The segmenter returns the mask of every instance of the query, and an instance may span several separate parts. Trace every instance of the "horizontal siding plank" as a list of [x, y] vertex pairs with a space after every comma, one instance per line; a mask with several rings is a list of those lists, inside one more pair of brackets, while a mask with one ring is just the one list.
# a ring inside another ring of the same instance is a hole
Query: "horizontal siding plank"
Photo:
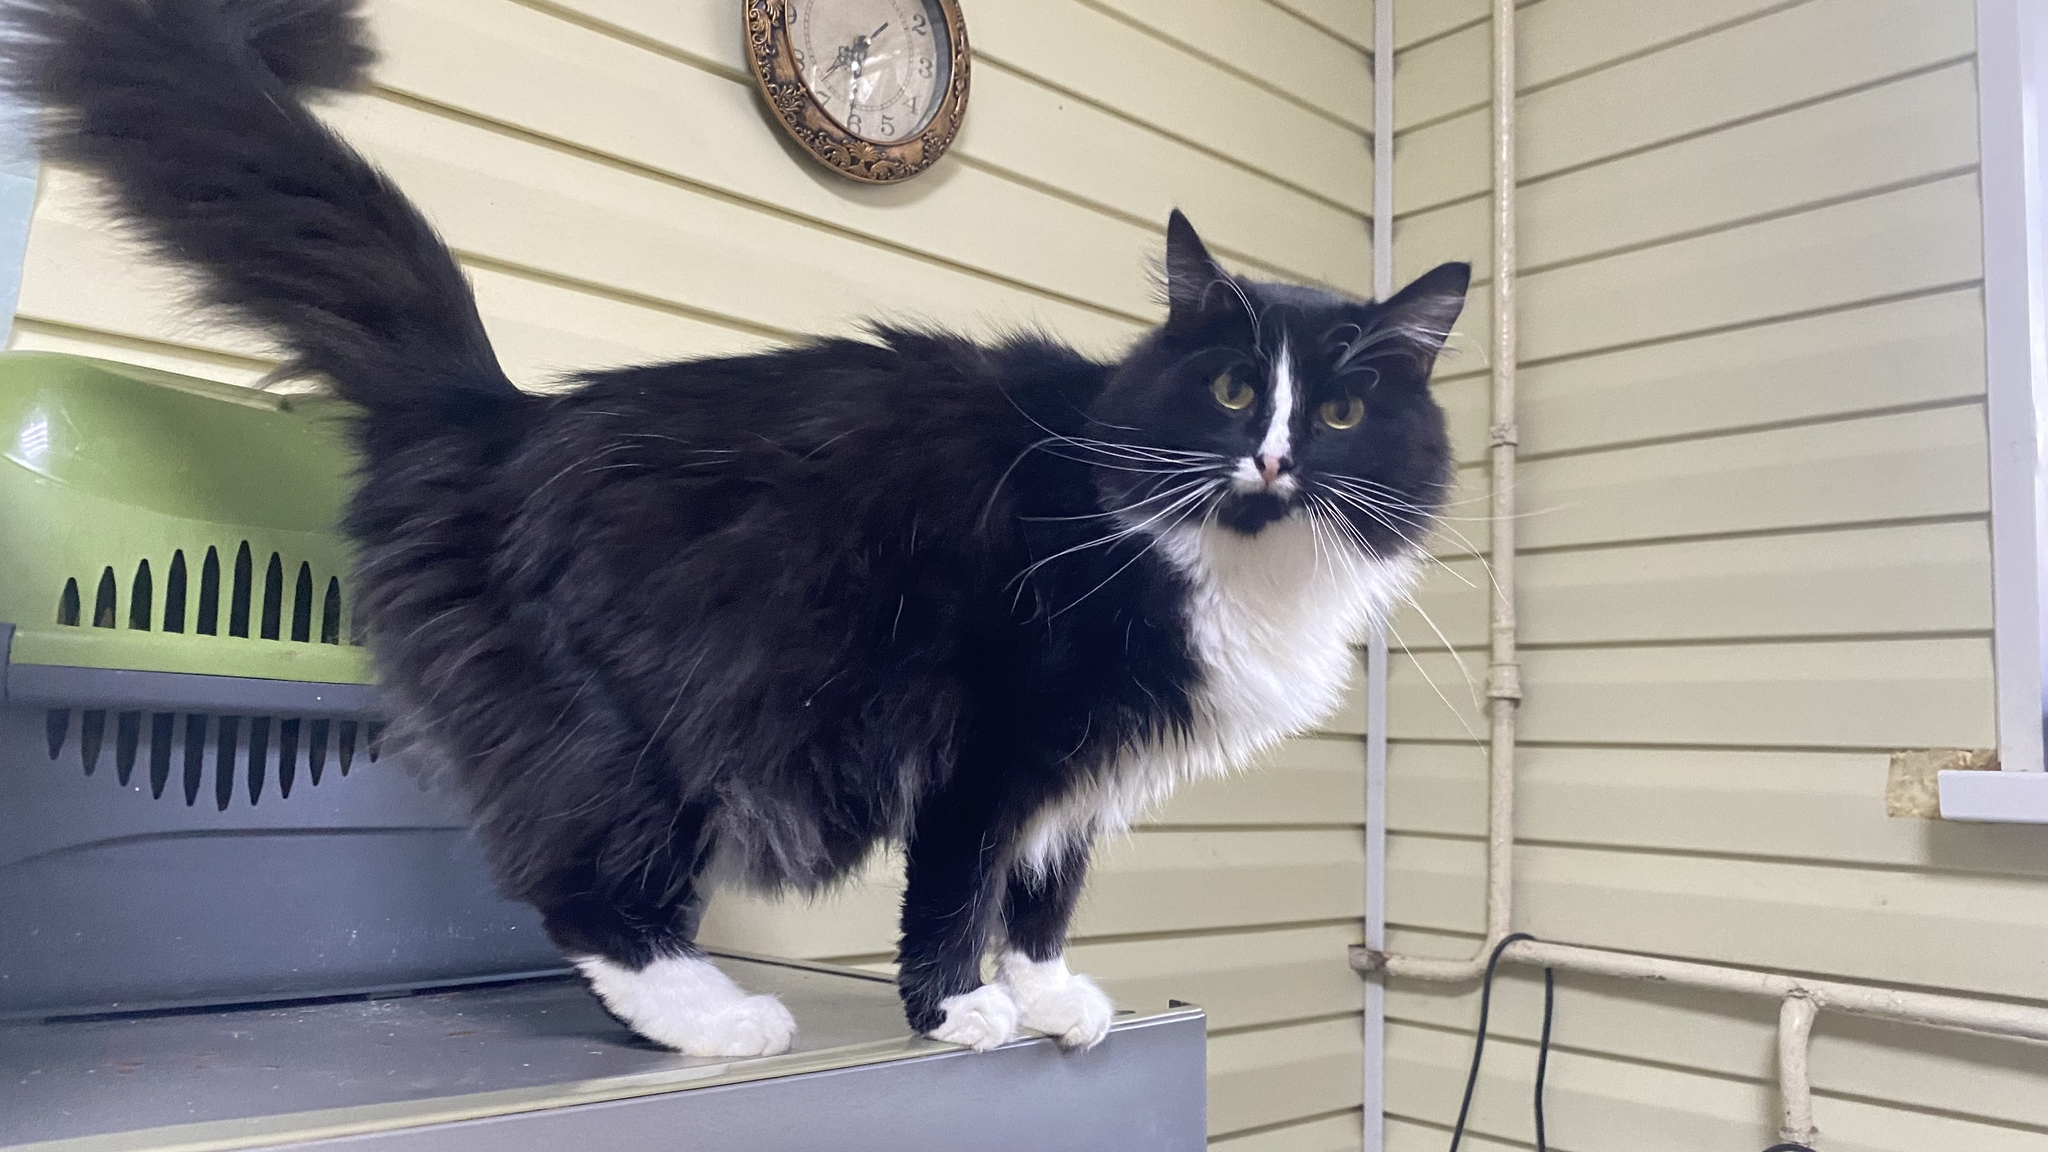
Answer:
[[[1491, 381], [1489, 376], [1469, 373], [1470, 366], [1451, 356], [1438, 361], [1439, 376], [1432, 383], [1431, 394], [1444, 412], [1453, 450], [1453, 458], [1461, 465], [1484, 463], [1490, 450]], [[1458, 328], [1470, 330], [1462, 322]]]
[[[1155, 830], [1136, 832], [1098, 848], [1075, 924], [1075, 936], [1195, 931], [1346, 919], [1363, 914], [1363, 848], [1361, 834], [1348, 830], [1204, 831]], [[856, 880], [817, 899], [773, 898], [728, 891], [712, 902], [702, 933], [706, 944], [743, 951], [808, 958], [892, 953], [896, 939], [896, 916], [902, 893], [900, 855], [892, 851], [878, 858]]]
[[[1741, 125], [1522, 185], [1517, 198], [1519, 261], [1529, 270], [1720, 227], [1950, 172], [1977, 162], [1975, 68], [1964, 62]], [[1397, 231], [1397, 277], [1413, 276], [1442, 259], [1475, 255], [1475, 276], [1491, 277], [1490, 198], [1484, 197], [1400, 219]]]
[[[675, 185], [384, 100], [365, 100], [337, 110], [335, 123], [415, 198], [458, 250], [791, 333], [851, 333], [870, 314], [924, 317], [984, 333], [1006, 322], [1034, 320], [1098, 348], [1114, 347], [1138, 331], [1133, 324], [883, 247], [698, 193]], [[1141, 264], [1125, 269], [1134, 284], [1146, 281]]]
[[1535, 554], [1521, 558], [1517, 573], [1518, 616], [1524, 644], [1580, 644], [1980, 631], [1991, 628], [1988, 530], [1980, 521]]
[[1475, 747], [1483, 745], [1487, 726], [1481, 701], [1486, 664], [1484, 653], [1460, 653], [1414, 649], [1402, 651], [1398, 649], [1390, 660], [1387, 694], [1388, 730], [1391, 739], [1448, 741]]
[[[1383, 1128], [1386, 1152], [1440, 1152], [1448, 1142], [1449, 1123], [1424, 1124], [1399, 1115], [1387, 1114]], [[1502, 1141], [1468, 1130], [1460, 1143], [1460, 1148], [1478, 1152], [1524, 1152], [1529, 1146], [1527, 1142]]]
[[1984, 388], [1982, 296], [1974, 287], [1523, 368], [1518, 372], [1518, 422], [1524, 454], [1541, 455], [1633, 442], [1666, 439], [1981, 396]]
[[[1555, 1146], [1577, 1152], [1638, 1152], [1645, 1147], [1695, 1149], [1761, 1149], [1769, 1141], [1764, 1119], [1770, 1108], [1763, 1084], [1728, 1081], [1586, 1055], [1553, 1051], [1548, 1068], [1546, 1100], [1547, 1135]], [[1457, 1116], [1471, 1056], [1471, 1037], [1389, 1022], [1385, 1100], [1390, 1113], [1447, 1125]], [[1531, 1046], [1509, 1041], [1488, 1044], [1469, 1119], [1470, 1131], [1524, 1144], [1530, 1140], [1530, 1106], [1535, 1060]]]
[[1367, 53], [1306, 23], [1265, 0], [1216, 0], [1194, 5], [1177, 0], [1094, 0], [1095, 5], [1118, 13], [1170, 39], [1362, 131], [1370, 133], [1373, 122], [1373, 81]]
[[[1975, 51], [1971, 0], [1812, 0], [1596, 72], [1525, 97], [1522, 116], [1529, 129], [1518, 143], [1520, 175], [1536, 176], [1833, 93]], [[1550, 31], [1550, 43], [1568, 42], [1597, 28], [1630, 24], [1613, 3], [1593, 5], [1566, 3], [1555, 16], [1584, 15], [1585, 23]]]
[[[373, 12], [385, 51], [375, 79], [390, 90], [552, 139], [778, 210], [1124, 314], [1151, 315], [1155, 308], [1145, 278], [1135, 274], [1154, 245], [1155, 232], [970, 167], [949, 164], [906, 186], [865, 186], [820, 173], [786, 146], [749, 85], [506, 0], [381, 0]], [[1010, 226], [989, 229], [990, 218]]]
[[[1920, 1027], [1850, 1015], [1824, 1013], [1813, 1035], [1811, 1071], [1816, 1092], [1864, 1096], [1921, 1109], [1977, 1114], [2004, 1122], [2048, 1128], [2048, 1092], [2040, 1091], [2044, 1071], [2048, 1071], [2048, 1048], [2022, 1040]], [[1567, 971], [1558, 973], [1552, 1043], [1558, 1048], [1597, 1052], [1733, 1078], [1754, 1078], [1768, 1068], [1774, 1051], [1778, 1005], [1770, 999], [1602, 978]], [[1407, 1023], [1468, 1031], [1476, 1025], [1479, 996], [1476, 987], [1396, 982], [1388, 991], [1389, 1017]], [[1533, 969], [1502, 968], [1490, 1017], [1491, 1033], [1533, 1043], [1541, 1034], [1542, 979]]]
[[[1237, 88], [1211, 92], [1219, 75], [1244, 88], [1231, 69], [1284, 94], [1290, 124], [1306, 104], [1367, 131], [1371, 123], [1369, 53], [1266, 0], [1233, 0], [1194, 6], [1173, 5], [1162, 0], [1088, 0], [1051, 6], [1024, 0], [987, 0], [968, 14], [968, 39], [977, 56], [1009, 61], [1043, 58], [1086, 36], [1068, 30], [1077, 23], [1085, 30], [1101, 29], [1105, 21], [1124, 28], [1115, 45], [1125, 53], [1089, 51], [1058, 62], [1069, 88], [1133, 116], [1139, 106], [1156, 115], [1157, 127], [1188, 139], [1243, 123], [1241, 116], [1218, 119], [1213, 113]], [[731, 72], [748, 72], [737, 15], [724, 7], [704, 5], [666, 6], [657, 0], [535, 0], [540, 6], [564, 10], [662, 42]], [[1126, 91], [1131, 71], [1161, 79], [1193, 77], [1186, 102], [1178, 105], [1155, 99], [1137, 106], [1104, 94]], [[1256, 139], [1253, 131], [1218, 149], [1227, 152]], [[981, 98], [977, 73], [974, 108]], [[1203, 55], [1226, 66], [1217, 69]]]
[[1430, 554], [1447, 559], [1466, 559], [1486, 555], [1491, 546], [1490, 489], [1490, 470], [1484, 465], [1463, 465], [1456, 470], [1444, 504], [1445, 513], [1436, 523], [1433, 535], [1427, 542]]
[[[1989, 639], [1890, 640], [1539, 650], [1522, 652], [1522, 738], [1543, 743], [1594, 744], [1783, 746], [1887, 750], [1936, 747], [1989, 747], [1994, 743]], [[1396, 739], [1474, 741], [1485, 731], [1478, 703], [1483, 660], [1465, 657], [1470, 684], [1447, 653], [1418, 653], [1414, 660], [1395, 659], [1389, 684], [1390, 733]]]
[[[1394, 152], [1394, 207], [1397, 220], [1444, 205], [1486, 194], [1491, 188], [1492, 119], [1490, 109], [1481, 108], [1397, 135]], [[1518, 141], [1527, 133], [1518, 134]]]
[[48, 170], [43, 175], [28, 239], [17, 311], [24, 318], [259, 361], [274, 361], [274, 350], [251, 334], [216, 324], [203, 324], [180, 302], [191, 297], [190, 282], [179, 271], [143, 258], [138, 247], [111, 230], [93, 206], [92, 193], [83, 179], [62, 170]]
[[[183, 302], [188, 296], [176, 271], [140, 260], [99, 215], [85, 182], [74, 174], [52, 171], [45, 180], [24, 269], [21, 315], [27, 319], [199, 351], [191, 363], [173, 370], [204, 369], [207, 352], [262, 362], [271, 360], [271, 351], [255, 334], [218, 323], [190, 310]], [[764, 344], [758, 335], [484, 268], [468, 267], [484, 321], [509, 373], [528, 383], [546, 383], [563, 370], [751, 349]], [[488, 219], [489, 212], [467, 214], [467, 220]], [[239, 370], [229, 375], [248, 383], [248, 373]]]
[[270, 363], [128, 338], [121, 338], [109, 333], [66, 326], [17, 315], [5, 347], [11, 351], [54, 352], [110, 360], [244, 386], [256, 385], [275, 366]]
[[[1460, 260], [1471, 264], [1475, 284], [1485, 284], [1492, 276], [1492, 198], [1490, 193], [1439, 206], [1413, 211], [1398, 217], [1394, 225], [1396, 282], [1403, 281], [1446, 260]], [[1518, 195], [1517, 208], [1519, 216], [1527, 216], [1522, 199]], [[1520, 262], [1524, 270], [1531, 265], [1525, 258]], [[1530, 193], [1543, 185], [1535, 185], [1525, 190]], [[1518, 225], [1518, 247], [1523, 229]]]
[[[2048, 853], [2040, 852], [2038, 833], [2021, 826], [1887, 818], [1883, 803], [1889, 757], [1883, 753], [1525, 746], [1517, 751], [1517, 831], [1522, 840], [1656, 851], [1758, 856], [1868, 866], [1978, 872], [2048, 879]], [[1389, 746], [1389, 826], [1401, 832], [1477, 837], [1486, 834], [1486, 757], [1483, 747], [1395, 742]]]
[[1397, 51], [1404, 51], [1421, 41], [1433, 39], [1465, 24], [1486, 19], [1491, 9], [1488, 0], [1392, 0], [1396, 4], [1394, 26]]
[[[1656, 642], [1987, 631], [1991, 628], [1988, 531], [1981, 520], [1533, 554], [1517, 560], [1517, 617], [1523, 644], [1555, 645]], [[1456, 560], [1430, 572], [1415, 602], [1398, 617], [1392, 631], [1406, 648], [1482, 647], [1487, 643], [1489, 576], [1478, 560]]]
[[1419, 46], [1399, 51], [1396, 58], [1396, 88], [1394, 96], [1394, 125], [1397, 133], [1405, 133], [1417, 125], [1440, 120], [1455, 113], [1491, 104], [1493, 33], [1490, 18]]
[[1979, 208], [1974, 174], [1910, 188], [1531, 275], [1522, 280], [1523, 358], [1540, 360], [1739, 325], [1953, 285], [1977, 279], [1981, 268]]
[[[1518, 102], [1518, 176], [1530, 180], [1825, 98], [1968, 55], [1975, 49], [1969, 0], [1813, 0], [1529, 93]], [[1479, 109], [1402, 135], [1397, 152], [1397, 212], [1402, 215], [1484, 193], [1490, 184], [1489, 112]], [[1572, 39], [1577, 28], [1568, 25], [1548, 34], [1555, 43]], [[1618, 27], [1635, 21], [1602, 18], [1592, 6], [1582, 6], [1588, 15]], [[1556, 10], [1561, 19], [1576, 15], [1569, 3]]]
[[1067, 950], [1070, 967], [1098, 979], [1121, 1007], [1163, 1005], [1168, 999], [1194, 1003], [1205, 1009], [1210, 1030], [1231, 1030], [1361, 1010], [1363, 984], [1347, 964], [1347, 948], [1362, 941], [1360, 925], [1355, 924], [1145, 940], [1078, 941]]
[[[1760, 1147], [1774, 1138], [1775, 1090], [1763, 1077], [1728, 1079], [1571, 1051], [1552, 1051], [1547, 1077], [1546, 1114], [1548, 1133], [1555, 1146], [1579, 1152], [1639, 1152], [1643, 1147], [1719, 1149]], [[2017, 1152], [2040, 1148], [2041, 1133], [1886, 1107], [1867, 1101], [1822, 1097], [1815, 1100], [1815, 1117], [1829, 1148], [1870, 1152]], [[1446, 1124], [1456, 1115], [1470, 1060], [1470, 1037], [1394, 1023], [1389, 1029], [1388, 1106], [1396, 1114]], [[1504, 1041], [1489, 1046], [1470, 1118], [1474, 1132], [1526, 1143], [1535, 1063], [1533, 1045]]]
[[[1516, 851], [1517, 925], [1538, 938], [1736, 965], [2038, 999], [2048, 982], [2048, 888], [2033, 878], [1839, 868], [1789, 862], [1647, 854], [1560, 846], [1521, 845]], [[1389, 920], [1439, 930], [1475, 931], [1483, 924], [1484, 844], [1476, 841], [1432, 839], [1403, 834], [1389, 837]]]
[[1982, 514], [1989, 507], [1984, 415], [1980, 405], [1973, 404], [1548, 459], [1525, 464], [1519, 471], [1520, 530], [1524, 548], [1543, 549], [1685, 536], [1843, 525], [1904, 518]]
[[1531, 5], [1517, 22], [1518, 79], [1523, 88], [1551, 85], [1561, 79], [1764, 13], [1783, 4], [1784, 0], [1692, 0], [1678, 5], [1645, 5], [1632, 0], [1566, 0], [1558, 4]]
[[[1637, 0], [1570, 0], [1560, 3], [1526, 4], [1517, 21], [1517, 83], [1522, 94], [1558, 83], [1562, 78], [1592, 71], [1627, 57], [1649, 54], [1664, 46], [1764, 14], [1782, 5], [1783, 0], [1695, 0], [1686, 4], [1646, 5]], [[1491, 100], [1491, 29], [1481, 24], [1414, 52], [1419, 72], [1424, 52], [1431, 52], [1428, 69], [1441, 72], [1428, 99], [1435, 114], [1486, 104]], [[1397, 105], [1414, 98], [1405, 89], [1397, 94]], [[1450, 51], [1434, 52], [1441, 45], [1451, 45]], [[1433, 116], [1418, 116], [1405, 124]]]
[[493, 346], [508, 374], [524, 386], [545, 390], [570, 373], [698, 356], [737, 354], [762, 350], [776, 343], [763, 336], [697, 320], [668, 311], [565, 288], [490, 269], [472, 267], [467, 270]]
[[1297, 824], [1301, 825], [1362, 824], [1364, 747], [1357, 738], [1309, 737], [1290, 741], [1244, 772], [1230, 777], [1197, 781], [1182, 785], [1150, 821], [1162, 825], [1198, 825]]
[[1375, 39], [1374, 23], [1375, 4], [1370, 0], [1269, 0], [1275, 5], [1371, 54]]
[[1191, 832], [1141, 831], [1104, 847], [1075, 919], [1076, 935], [1182, 931], [1347, 918], [1363, 915], [1363, 837], [1355, 830]]
[[1354, 1152], [1361, 1147], [1362, 1117], [1356, 1113], [1345, 1113], [1242, 1135], [1211, 1140], [1208, 1146], [1212, 1152]]
[[1362, 1098], [1361, 1064], [1363, 1053], [1361, 1022], [1355, 1017], [1212, 1037], [1209, 1043], [1209, 1133], [1216, 1135], [1280, 1123], [1294, 1118], [1359, 1106]]
[[1074, 0], [1000, 0], [975, 6], [969, 32], [978, 53], [1111, 107], [1354, 210], [1370, 211], [1372, 185], [1369, 148], [1362, 130], [1335, 123], [1187, 54]]
[[1335, 206], [1106, 113], [1092, 105], [1046, 91], [1028, 79], [991, 65], [976, 72], [974, 110], [955, 145], [957, 150], [1027, 179], [1162, 226], [1173, 208], [1187, 213], [1211, 248], [1226, 261], [1248, 257], [1258, 263], [1249, 272], [1315, 280], [1361, 296], [1371, 296], [1371, 227], [1367, 216]]
[[1445, 644], [1460, 648], [1484, 647], [1489, 641], [1489, 614], [1493, 585], [1486, 562], [1476, 558], [1439, 560], [1428, 568], [1413, 600], [1399, 611], [1389, 630], [1396, 648], [1413, 652], [1444, 648]]
[[[973, 77], [972, 110], [951, 152], [1162, 228], [1171, 207], [1187, 210], [1212, 247], [1226, 255], [1251, 256], [1270, 266], [1362, 292], [1370, 291], [1369, 227], [1362, 212], [1338, 207], [1084, 100], [1075, 99], [987, 58]], [[563, 9], [738, 77], [747, 69], [738, 20], [725, 7], [646, 0], [563, 0]], [[976, 46], [982, 45], [979, 31], [970, 29]]]
[[1994, 742], [1989, 641], [1984, 639], [1914, 640], [1552, 650], [1525, 653], [1522, 733], [1528, 741], [1594, 743], [1785, 745], [1898, 748], [1991, 746]]

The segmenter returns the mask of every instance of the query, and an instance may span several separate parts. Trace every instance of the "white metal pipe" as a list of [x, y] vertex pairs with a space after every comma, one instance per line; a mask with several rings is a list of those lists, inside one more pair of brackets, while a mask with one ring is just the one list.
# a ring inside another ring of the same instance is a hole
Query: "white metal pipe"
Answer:
[[1803, 996], [1817, 1008], [1906, 1022], [2048, 1041], [2048, 1008], [1978, 998], [1901, 990], [1571, 945], [1522, 940], [1509, 946], [1503, 958], [1512, 962], [1769, 997]]
[[[1386, 844], [1387, 687], [1390, 664], [1386, 633], [1375, 628], [1368, 645], [1365, 810], [1365, 866], [1368, 874], [1363, 931], [1364, 947], [1377, 951], [1386, 950], [1385, 870]], [[1373, 287], [1375, 298], [1384, 300], [1393, 294], [1393, 186], [1394, 20], [1394, 0], [1376, 0], [1374, 15], [1374, 177], [1372, 233]], [[1385, 1024], [1385, 983], [1383, 975], [1367, 974], [1363, 999], [1363, 1152], [1382, 1152], [1384, 1145]]]
[[[2048, 1041], [2048, 1007], [1971, 997], [1911, 991], [1644, 955], [1607, 949], [1537, 941], [1518, 941], [1508, 946], [1502, 957], [1507, 962], [1780, 999], [1797, 994], [1810, 999], [1816, 1008], [1909, 1023]], [[1386, 963], [1404, 957], [1375, 956], [1360, 948], [1353, 950], [1353, 965], [1363, 970], [1383, 969], [1390, 974], [1412, 974], [1410, 968]]]
[[1491, 357], [1492, 387], [1490, 436], [1491, 490], [1491, 579], [1490, 646], [1487, 693], [1490, 722], [1486, 922], [1485, 940], [1470, 959], [1448, 960], [1381, 954], [1387, 975], [1443, 981], [1478, 979], [1497, 944], [1511, 932], [1514, 817], [1514, 762], [1520, 691], [1515, 594], [1516, 518], [1514, 504], [1517, 429], [1516, 368], [1518, 333], [1516, 321], [1516, 89], [1514, 0], [1495, 0], [1492, 19], [1494, 56], [1493, 252]]
[[1781, 1004], [1777, 1041], [1781, 1115], [1778, 1137], [1779, 1141], [1811, 1146], [1817, 1138], [1808, 1069], [1811, 1031], [1818, 1009], [1813, 1000], [1802, 992], [1786, 996]]

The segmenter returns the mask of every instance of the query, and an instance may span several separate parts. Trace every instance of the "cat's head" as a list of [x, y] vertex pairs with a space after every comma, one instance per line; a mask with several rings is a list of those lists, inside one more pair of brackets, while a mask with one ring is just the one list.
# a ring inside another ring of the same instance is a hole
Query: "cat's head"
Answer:
[[1250, 537], [1290, 517], [1311, 517], [1367, 555], [1390, 558], [1417, 550], [1453, 479], [1444, 415], [1428, 393], [1429, 373], [1464, 302], [1470, 266], [1456, 262], [1433, 269], [1384, 302], [1360, 302], [1331, 292], [1234, 276], [1218, 266], [1186, 219], [1177, 210], [1169, 220], [1164, 276], [1169, 318], [1121, 364], [1090, 415], [1101, 444], [1091, 450], [1105, 507], [1142, 531], [1162, 534], [1179, 525], [1211, 523]]

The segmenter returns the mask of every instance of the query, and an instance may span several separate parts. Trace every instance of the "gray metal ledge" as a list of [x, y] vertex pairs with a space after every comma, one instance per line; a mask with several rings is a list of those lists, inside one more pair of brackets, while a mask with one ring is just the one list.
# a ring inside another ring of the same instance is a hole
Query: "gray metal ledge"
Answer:
[[987, 1152], [1103, 1149], [1118, 1152], [1197, 1152], [1205, 1143], [1205, 1024], [1199, 1009], [1179, 1005], [1120, 1017], [1107, 1040], [1090, 1053], [1063, 1053], [1047, 1039], [1024, 1040], [983, 1055], [907, 1035], [892, 982], [869, 973], [757, 959], [720, 960], [745, 987], [780, 994], [800, 1023], [797, 1047], [783, 1056], [737, 1062], [689, 1058], [641, 1042], [608, 1017], [575, 979], [551, 979], [406, 997], [0, 1025], [0, 1146], [18, 1152], [276, 1148], [507, 1152], [581, 1147], [625, 1152], [703, 1148], [731, 1152]]

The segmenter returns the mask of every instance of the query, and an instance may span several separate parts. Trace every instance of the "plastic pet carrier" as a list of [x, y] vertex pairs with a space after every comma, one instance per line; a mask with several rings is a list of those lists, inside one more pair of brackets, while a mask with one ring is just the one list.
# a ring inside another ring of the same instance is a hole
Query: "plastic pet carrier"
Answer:
[[334, 425], [334, 401], [280, 396], [62, 354], [0, 356], [0, 827], [0, 1016], [19, 1017], [342, 994], [509, 977], [562, 968], [532, 911], [494, 894], [455, 798], [434, 792], [402, 754], [380, 755], [377, 699], [363, 650], [351, 640], [347, 546], [335, 529], [351, 462]]

